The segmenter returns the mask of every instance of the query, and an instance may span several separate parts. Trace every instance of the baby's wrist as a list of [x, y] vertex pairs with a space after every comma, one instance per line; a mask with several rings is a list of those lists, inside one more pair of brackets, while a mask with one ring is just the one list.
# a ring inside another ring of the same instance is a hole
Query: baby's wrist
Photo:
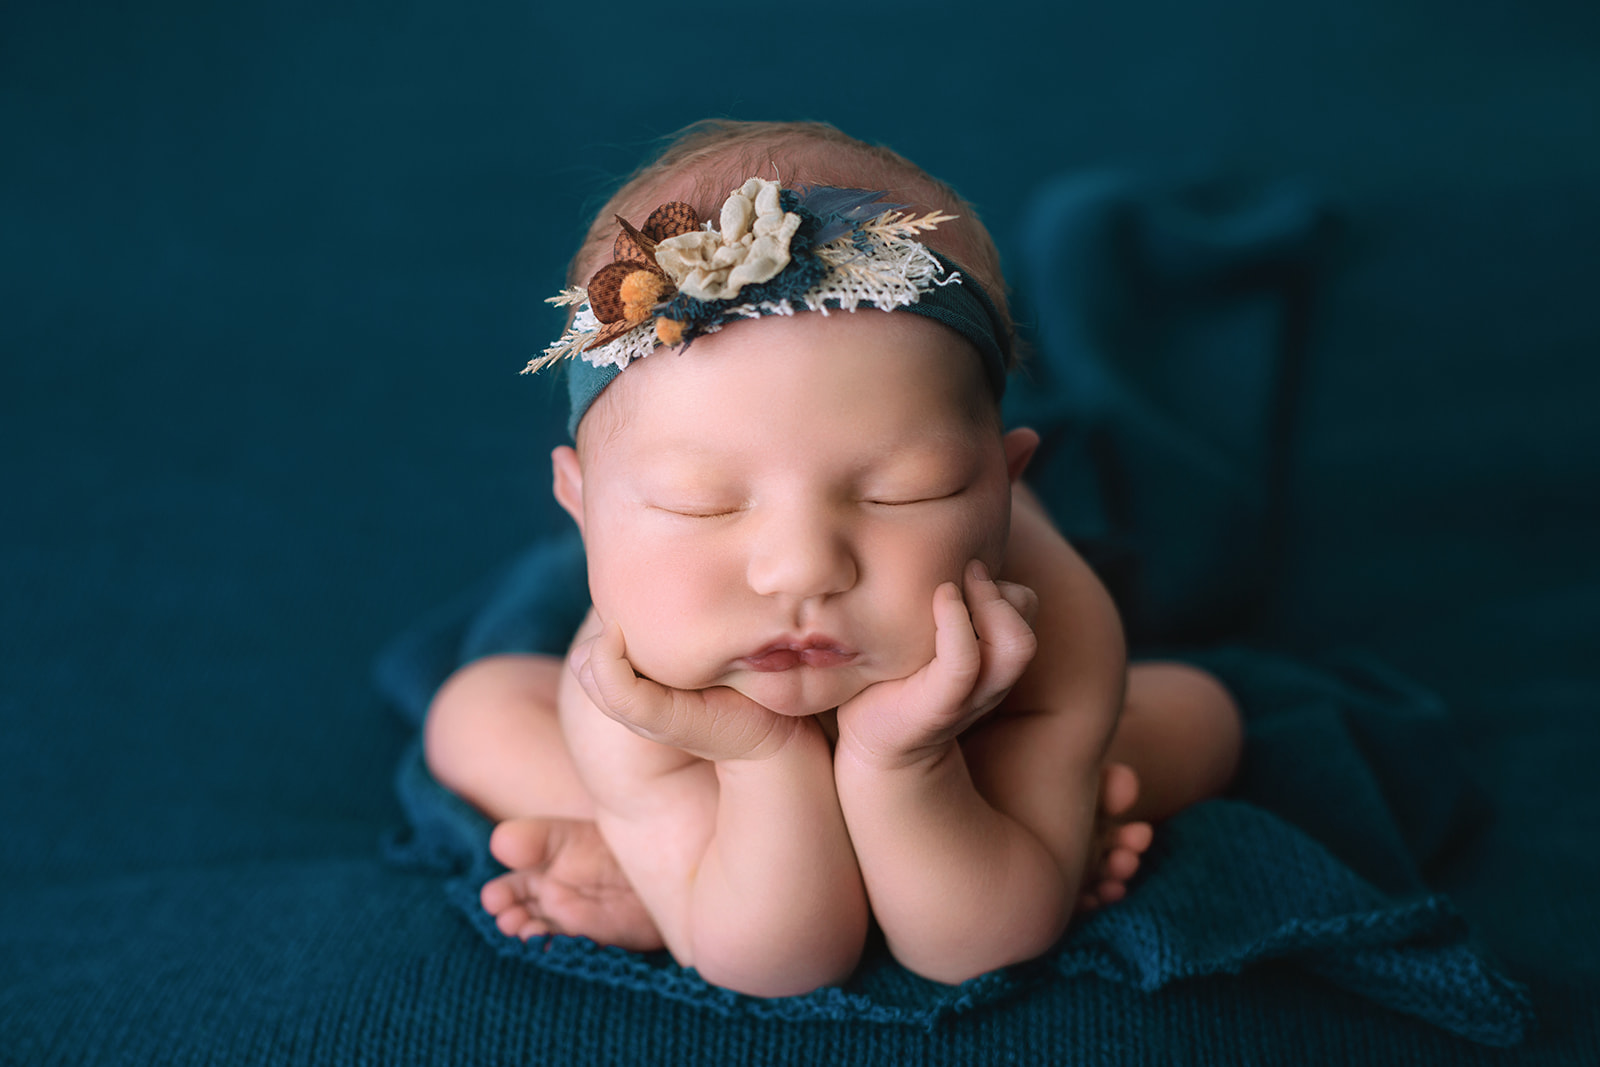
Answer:
[[760, 796], [775, 796], [792, 798], [819, 790], [832, 794], [834, 790], [833, 752], [825, 736], [812, 724], [809, 730], [802, 723], [782, 743], [762, 752], [712, 761], [723, 799], [742, 804]]
[[847, 763], [868, 773], [890, 773], [929, 768], [943, 761], [958, 744], [954, 739], [919, 744], [901, 743], [886, 743], [879, 739], [869, 741], [841, 728], [834, 754], [835, 763]]
[[782, 716], [772, 716], [767, 734], [754, 744], [733, 752], [711, 757], [712, 762], [720, 766], [752, 766], [787, 760], [815, 758], [818, 754], [828, 757], [827, 739], [813, 719]]

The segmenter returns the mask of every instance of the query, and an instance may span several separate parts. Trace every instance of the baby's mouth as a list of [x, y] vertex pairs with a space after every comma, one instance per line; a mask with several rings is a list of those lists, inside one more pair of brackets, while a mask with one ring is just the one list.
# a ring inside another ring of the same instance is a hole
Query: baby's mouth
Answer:
[[823, 668], [842, 666], [854, 660], [858, 655], [826, 637], [812, 637], [799, 639], [786, 639], [774, 642], [743, 658], [740, 662], [748, 669], [764, 673], [787, 671], [801, 666]]

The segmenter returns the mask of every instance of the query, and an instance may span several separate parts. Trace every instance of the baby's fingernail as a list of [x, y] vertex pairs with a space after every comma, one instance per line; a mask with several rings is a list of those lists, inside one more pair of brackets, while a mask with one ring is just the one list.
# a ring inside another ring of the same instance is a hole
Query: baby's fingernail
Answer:
[[969, 566], [969, 570], [973, 578], [978, 581], [990, 581], [991, 577], [988, 569], [985, 563], [980, 560], [973, 560]]

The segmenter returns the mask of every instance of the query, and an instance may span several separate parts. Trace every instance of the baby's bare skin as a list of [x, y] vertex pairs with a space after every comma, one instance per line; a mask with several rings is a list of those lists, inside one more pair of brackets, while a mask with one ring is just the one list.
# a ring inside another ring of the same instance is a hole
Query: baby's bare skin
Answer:
[[[491, 853], [510, 870], [484, 884], [480, 900], [504, 934], [524, 940], [550, 934], [586, 937], [599, 943], [645, 952], [665, 947], [661, 935], [592, 821], [522, 817], [500, 821], [491, 839]], [[1125, 822], [1137, 797], [1137, 777], [1125, 764], [1109, 765], [1102, 784], [1097, 854], [1089, 864], [1092, 873], [1078, 899], [1078, 911], [1087, 912], [1122, 900], [1153, 835], [1149, 822]]]
[[[512, 870], [485, 885], [482, 901], [506, 934], [525, 938], [546, 934], [578, 935], [636, 950], [661, 948], [661, 934], [588, 814], [593, 802], [582, 790], [563, 743], [555, 707], [564, 664], [554, 658], [507, 656], [476, 662], [458, 674], [442, 692], [430, 725], [430, 752], [441, 753], [448, 747], [436, 736], [465, 733], [502, 739], [496, 750], [529, 770], [516, 776], [520, 798], [491, 794], [487, 777], [446, 783], [501, 821], [492, 841], [493, 854]], [[1129, 673], [1127, 701], [1100, 777], [1096, 816], [1076, 909], [1086, 911], [1121, 900], [1152, 837], [1148, 819], [1159, 819], [1189, 802], [1192, 791], [1218, 789], [1232, 771], [1225, 759], [1209, 771], [1212, 781], [1182, 780], [1182, 767], [1194, 764], [1194, 736], [1224, 738], [1217, 751], [1226, 752], [1234, 712], [1226, 693], [1203, 673], [1185, 666], [1137, 664]], [[1141, 790], [1139, 776], [1123, 757], [1176, 781], [1176, 789]], [[1178, 739], [1185, 750], [1165, 768], [1155, 758], [1164, 738]], [[981, 754], [986, 734], [982, 724], [965, 735], [966, 751]], [[510, 738], [530, 747], [523, 753], [507, 753], [503, 743]], [[515, 813], [545, 811], [579, 818], [540, 818]], [[511, 701], [496, 701], [490, 694], [511, 694]]]
[[[848, 978], [863, 948], [870, 907], [895, 958], [920, 975], [950, 983], [1041, 954], [1060, 937], [1076, 908], [1114, 902], [1149, 842], [1148, 820], [1217, 791], [1239, 750], [1238, 714], [1224, 691], [1175, 676], [1145, 714], [1140, 669], [1128, 672], [1119, 620], [1105, 590], [1017, 481], [1038, 438], [1025, 429], [1002, 432], [969, 347], [935, 322], [866, 311], [738, 323], [696, 342], [694, 358], [648, 358], [619, 377], [598, 400], [577, 448], [555, 451], [556, 495], [583, 532], [595, 609], [576, 637], [568, 671], [547, 660], [506, 658], [466, 667], [441, 691], [428, 718], [427, 757], [438, 779], [505, 825], [496, 845], [514, 872], [486, 887], [484, 901], [509, 933], [586, 932], [615, 943], [662, 944], [713, 983], [761, 996], [800, 993]], [[836, 708], [836, 733], [821, 725]]]
[[[641, 952], [665, 947], [661, 936], [591, 819], [502, 815], [491, 839], [491, 853], [510, 870], [485, 884], [481, 900], [506, 935], [525, 939], [550, 934], [579, 936]], [[456, 676], [441, 697], [444, 716], [473, 715], [473, 729], [487, 728], [479, 684], [541, 698], [519, 717], [524, 738], [542, 737], [539, 760], [549, 773], [527, 787], [526, 811], [541, 808], [584, 813], [591, 805], [580, 788], [563, 797], [551, 791], [550, 784], [577, 780], [560, 739], [555, 707], [557, 675], [565, 665], [555, 657], [501, 656], [477, 662]], [[1109, 762], [1102, 777], [1094, 855], [1076, 905], [1080, 914], [1122, 900], [1152, 839], [1151, 822], [1175, 811], [1171, 799], [1153, 806], [1139, 802], [1149, 794], [1130, 765]], [[1201, 672], [1176, 664], [1143, 664], [1130, 669], [1128, 702], [1110, 752], [1131, 757], [1153, 738], [1226, 724], [1226, 709]], [[488, 811], [487, 798], [464, 783], [456, 787]]]
[[660, 934], [593, 821], [516, 818], [500, 822], [491, 839], [491, 852], [511, 871], [484, 884], [480, 900], [504, 934], [526, 940], [546, 933], [586, 937], [597, 942], [636, 951], [651, 951], [665, 947]]

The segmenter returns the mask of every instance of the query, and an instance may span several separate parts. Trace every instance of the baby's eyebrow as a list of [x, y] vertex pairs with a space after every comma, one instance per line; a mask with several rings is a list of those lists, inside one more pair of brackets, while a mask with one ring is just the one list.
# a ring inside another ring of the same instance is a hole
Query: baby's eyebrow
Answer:
[[651, 442], [647, 447], [645, 461], [654, 466], [687, 469], [698, 469], [720, 465], [730, 458], [727, 450], [707, 446], [703, 441], [679, 441]]
[[861, 470], [859, 480], [864, 487], [908, 487], [929, 488], [937, 482], [940, 486], [966, 476], [972, 465], [961, 458], [946, 454], [938, 456], [928, 455], [903, 457]]
[[726, 458], [720, 457], [703, 448], [683, 449], [685, 450], [651, 449], [639, 462], [628, 465], [630, 469], [641, 481], [699, 486], [714, 482], [731, 481], [736, 473]]
[[[953, 466], [967, 467], [976, 453], [969, 435], [941, 426], [924, 424], [887, 429], [876, 435], [865, 435], [854, 459], [847, 453], [816, 460], [835, 466], [835, 474], [857, 480], [885, 477], [931, 477], [948, 473]], [[760, 445], [735, 448], [730, 445], [711, 445], [701, 438], [670, 430], [650, 440], [635, 439], [624, 467], [643, 478], [699, 483], [720, 480], [734, 481], [748, 476], [761, 457], [773, 451]], [[821, 451], [825, 457], [829, 449], [823, 444]]]

